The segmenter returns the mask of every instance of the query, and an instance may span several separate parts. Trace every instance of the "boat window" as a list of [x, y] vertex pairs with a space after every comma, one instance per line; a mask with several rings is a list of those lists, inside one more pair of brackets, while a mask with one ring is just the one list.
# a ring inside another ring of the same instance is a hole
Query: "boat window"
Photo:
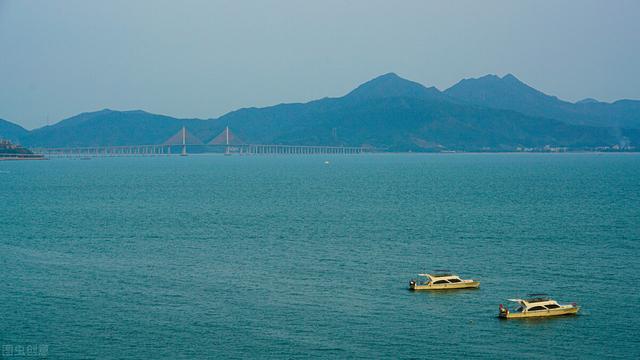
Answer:
[[535, 306], [527, 310], [530, 311], [536, 311], [545, 310], [547, 309], [543, 306]]
[[555, 309], [560, 307], [559, 305], [555, 304], [550, 304], [545, 306], [549, 309]]
[[438, 280], [432, 283], [435, 284], [445, 284], [449, 282], [446, 280]]
[[453, 283], [457, 283], [462, 281], [459, 279], [457, 279], [453, 278], [455, 279], [449, 279], [449, 282]]
[[545, 297], [540, 297], [536, 298], [533, 298], [527, 299], [527, 302], [532, 303], [548, 301], [549, 299]]

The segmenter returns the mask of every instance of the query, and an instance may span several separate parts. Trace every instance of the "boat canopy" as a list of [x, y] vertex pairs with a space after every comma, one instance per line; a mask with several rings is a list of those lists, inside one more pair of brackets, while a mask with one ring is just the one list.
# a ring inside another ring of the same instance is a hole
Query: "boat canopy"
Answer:
[[458, 275], [452, 274], [418, 274], [419, 276], [426, 277], [432, 281], [458, 279], [460, 282], [461, 280]]
[[457, 276], [457, 275], [450, 273], [439, 273], [429, 274], [425, 273], [423, 274], [418, 274], [418, 276], [420, 276], [434, 278], [444, 277]]
[[525, 299], [519, 299], [517, 298], [507, 299], [507, 301], [518, 303], [522, 305], [533, 306], [533, 304], [540, 303], [556, 303], [556, 301], [551, 299], [548, 297], [537, 297], [539, 298]]

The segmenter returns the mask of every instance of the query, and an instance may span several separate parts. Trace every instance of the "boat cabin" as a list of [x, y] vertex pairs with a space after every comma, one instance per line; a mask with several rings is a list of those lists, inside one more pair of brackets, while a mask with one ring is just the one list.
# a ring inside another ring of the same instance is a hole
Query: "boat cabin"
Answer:
[[424, 279], [422, 284], [431, 284], [436, 285], [451, 284], [460, 283], [464, 281], [458, 276], [450, 273], [436, 273], [434, 274], [417, 274]]
[[479, 287], [479, 282], [472, 280], [468, 280], [462, 279], [458, 276], [448, 271], [441, 270], [437, 270], [433, 273], [418, 274], [418, 278], [414, 279], [409, 282], [409, 288], [412, 290], [443, 290], [454, 289], [475, 288]]
[[528, 299], [507, 299], [510, 301], [520, 305], [515, 309], [515, 312], [544, 311], [557, 309], [561, 307], [555, 300], [550, 299], [547, 295], [543, 294], [530, 294]]

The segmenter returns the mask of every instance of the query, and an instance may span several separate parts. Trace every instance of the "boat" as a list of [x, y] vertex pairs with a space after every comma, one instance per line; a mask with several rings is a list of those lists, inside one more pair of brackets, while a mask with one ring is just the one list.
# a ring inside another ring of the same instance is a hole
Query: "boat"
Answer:
[[529, 294], [527, 299], [506, 299], [509, 301], [520, 305], [515, 310], [511, 310], [502, 304], [499, 307], [499, 317], [505, 319], [522, 318], [543, 317], [547, 317], [577, 314], [580, 308], [576, 303], [566, 304], [560, 304], [556, 301], [550, 298], [545, 294]]
[[446, 290], [455, 289], [474, 288], [478, 288], [480, 284], [478, 281], [461, 279], [459, 276], [447, 271], [439, 271], [432, 274], [418, 274], [418, 279], [412, 279], [409, 284], [410, 290]]

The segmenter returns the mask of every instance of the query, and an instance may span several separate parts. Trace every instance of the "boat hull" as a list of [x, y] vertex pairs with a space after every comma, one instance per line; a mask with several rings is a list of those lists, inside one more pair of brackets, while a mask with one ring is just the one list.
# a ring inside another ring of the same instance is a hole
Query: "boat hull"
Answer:
[[554, 309], [538, 311], [533, 311], [521, 313], [500, 313], [498, 317], [505, 319], [531, 318], [550, 317], [556, 316], [573, 315], [577, 314], [580, 308], [576, 306], [576, 307], [565, 308], [559, 309]]
[[410, 290], [416, 291], [427, 290], [435, 291], [436, 290], [451, 290], [458, 289], [475, 288], [479, 287], [480, 283], [476, 281], [471, 282], [467, 282], [443, 284], [427, 285], [422, 285], [414, 284], [410, 285]]

